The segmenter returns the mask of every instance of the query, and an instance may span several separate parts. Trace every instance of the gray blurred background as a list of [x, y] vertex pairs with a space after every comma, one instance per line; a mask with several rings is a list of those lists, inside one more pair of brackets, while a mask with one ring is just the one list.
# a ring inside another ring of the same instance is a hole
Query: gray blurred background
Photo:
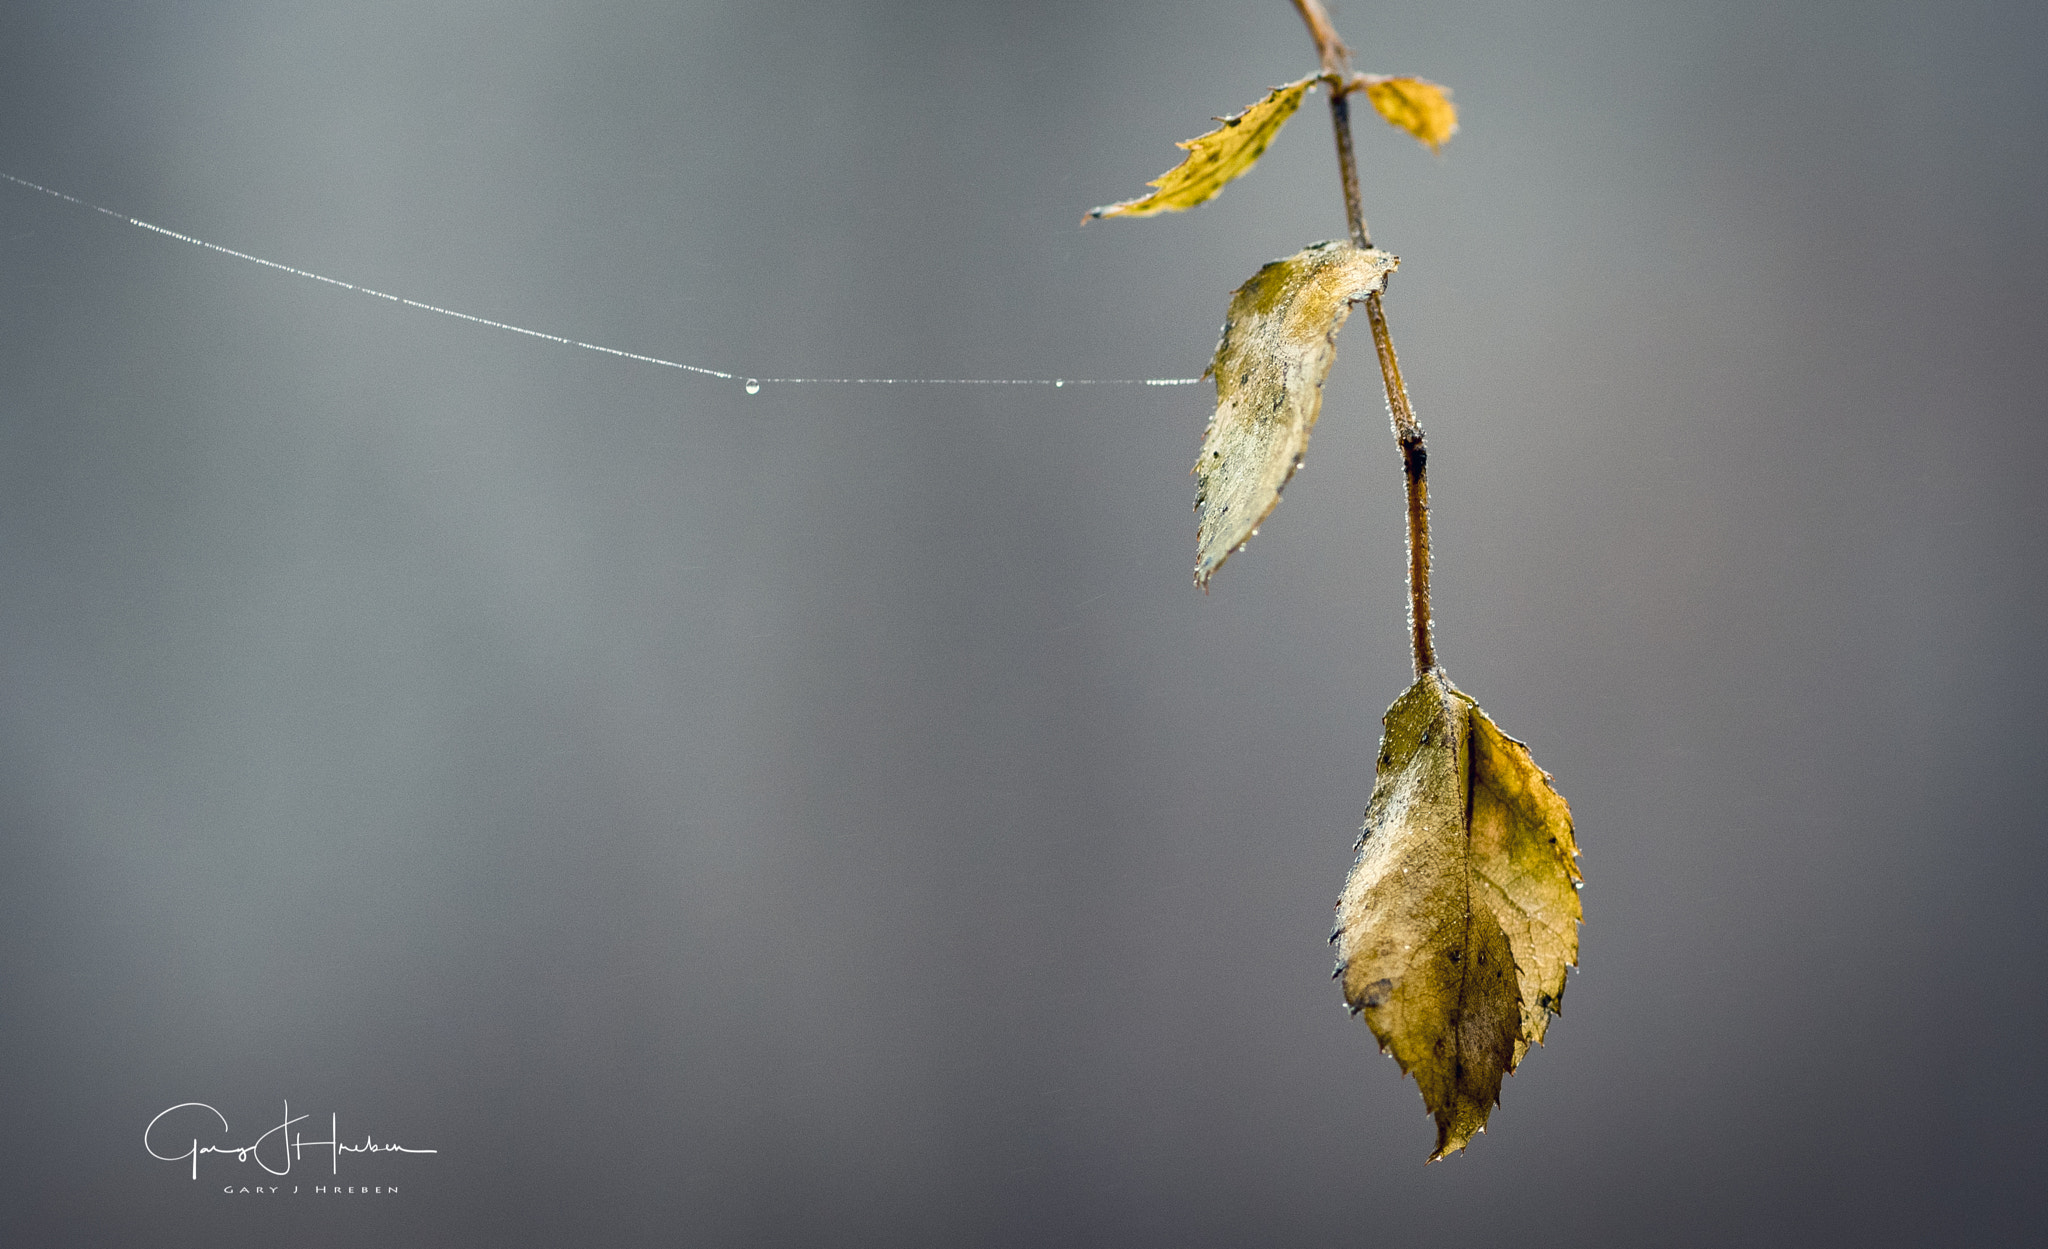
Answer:
[[[1441, 651], [1452, 675], [1555, 774], [1581, 829], [1589, 922], [1566, 1010], [1469, 1153], [1424, 1169], [1433, 1134], [1415, 1091], [1341, 1007], [1323, 938], [1370, 786], [1379, 715], [1406, 683], [1399, 474], [1362, 320], [1347, 333], [1305, 474], [1207, 597], [1192, 589], [1191, 459], [1208, 409], [1201, 389], [740, 387], [439, 318], [244, 263], [0, 182], [0, 1239], [19, 1244], [1837, 1245], [2020, 1244], [2047, 1218], [2042, 774], [2048, 223], [2048, 8], [2022, 3], [1348, 3], [1336, 12], [1362, 67], [1452, 84], [1465, 128], [1440, 159], [1362, 117], [1366, 203], [1377, 241], [1405, 259], [1387, 305], [1434, 455]], [[1264, 261], [1344, 230], [1325, 107], [1314, 98], [1254, 174], [1186, 217], [1075, 226], [1086, 207], [1138, 194], [1184, 139], [1315, 63], [1283, 3], [9, 3], [0, 9], [0, 170], [220, 244], [478, 315], [742, 374], [1138, 378], [1200, 372], [1230, 291]], [[344, 1132], [441, 1152], [342, 1159], [343, 1182], [400, 1185], [397, 1196], [241, 1197], [254, 1166], [209, 1157], [199, 1183], [142, 1151], [142, 1124], [174, 1102], [208, 1101], [253, 1138], [287, 1100]]]

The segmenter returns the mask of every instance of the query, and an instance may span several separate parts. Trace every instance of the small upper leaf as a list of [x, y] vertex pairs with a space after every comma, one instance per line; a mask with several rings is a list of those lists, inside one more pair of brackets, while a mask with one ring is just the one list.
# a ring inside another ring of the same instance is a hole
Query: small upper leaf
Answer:
[[1580, 908], [1569, 811], [1520, 743], [1506, 737], [1474, 702], [1434, 669], [1419, 679], [1389, 710], [1364, 837], [1337, 909], [1340, 976], [1346, 1001], [1365, 1016], [1380, 1043], [1416, 1081], [1439, 1129], [1432, 1161], [1467, 1145], [1497, 1103], [1502, 1079], [1542, 1035], [1561, 998], [1566, 968], [1576, 960]]
[[1421, 78], [1363, 75], [1365, 90], [1371, 102], [1387, 122], [1406, 131], [1435, 152], [1458, 131], [1457, 113], [1448, 88]]
[[1157, 190], [1139, 199], [1095, 208], [1084, 218], [1143, 217], [1166, 211], [1183, 211], [1215, 197], [1227, 183], [1248, 172], [1293, 113], [1318, 77], [1312, 76], [1276, 89], [1236, 116], [1221, 119], [1218, 129], [1175, 145], [1189, 152], [1184, 162], [1148, 184]]
[[1354, 303], [1383, 288], [1386, 274], [1398, 267], [1397, 257], [1344, 240], [1315, 244], [1288, 258], [1268, 263], [1232, 295], [1220, 342], [1208, 371], [1216, 380], [1217, 404], [1193, 470], [1198, 482], [1196, 505], [1202, 508], [1194, 581], [1202, 587], [1233, 551], [1240, 548], [1279, 501], [1280, 492], [1299, 466], [1320, 408], [1321, 389], [1335, 356], [1334, 338]]

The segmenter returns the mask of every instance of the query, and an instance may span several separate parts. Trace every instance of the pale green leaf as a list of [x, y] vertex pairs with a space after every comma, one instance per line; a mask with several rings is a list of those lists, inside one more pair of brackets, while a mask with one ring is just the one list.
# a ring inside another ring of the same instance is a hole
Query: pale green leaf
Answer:
[[1356, 302], [1381, 289], [1398, 258], [1342, 240], [1315, 244], [1292, 256], [1267, 264], [1232, 295], [1222, 336], [1208, 371], [1215, 379], [1218, 401], [1193, 470], [1197, 480], [1197, 506], [1201, 509], [1195, 582], [1203, 587], [1231, 553], [1241, 548], [1279, 501], [1282, 489], [1301, 463], [1311, 431], [1319, 415], [1322, 387], [1335, 356], [1334, 337]]

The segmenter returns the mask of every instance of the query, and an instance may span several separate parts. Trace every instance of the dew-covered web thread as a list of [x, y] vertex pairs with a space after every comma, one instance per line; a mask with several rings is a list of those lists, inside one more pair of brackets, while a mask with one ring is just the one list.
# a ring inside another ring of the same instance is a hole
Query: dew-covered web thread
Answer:
[[14, 184], [105, 215], [142, 230], [285, 273], [424, 311], [563, 345], [727, 381], [741, 381], [747, 394], [757, 394], [764, 385], [902, 385], [1045, 386], [1056, 388], [1072, 386], [1178, 386], [1198, 384], [1201, 378], [1098, 379], [992, 378], [746, 377], [738, 373], [694, 365], [591, 343], [506, 323], [372, 289], [236, 250], [111, 210], [46, 186], [0, 171], [0, 178]]

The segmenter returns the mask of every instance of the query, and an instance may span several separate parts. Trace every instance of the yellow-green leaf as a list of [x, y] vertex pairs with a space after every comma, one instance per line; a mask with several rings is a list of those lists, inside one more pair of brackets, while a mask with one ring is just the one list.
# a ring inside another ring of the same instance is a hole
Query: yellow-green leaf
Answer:
[[1365, 75], [1365, 90], [1372, 104], [1387, 122], [1407, 132], [1435, 152], [1458, 131], [1457, 113], [1448, 88], [1421, 78]]
[[1467, 1145], [1498, 1102], [1502, 1078], [1515, 1068], [1560, 1005], [1566, 969], [1576, 961], [1580, 908], [1569, 810], [1522, 744], [1508, 737], [1438, 669], [1422, 676], [1388, 711], [1373, 794], [1358, 855], [1337, 907], [1338, 971], [1347, 1003], [1366, 1018], [1380, 1043], [1416, 1081], [1439, 1129], [1432, 1161]]
[[1248, 172], [1293, 113], [1318, 76], [1312, 76], [1276, 89], [1238, 115], [1221, 119], [1217, 129], [1176, 145], [1190, 153], [1181, 164], [1147, 184], [1158, 189], [1142, 198], [1092, 209], [1088, 217], [1144, 217], [1167, 211], [1183, 211], [1215, 197], [1227, 183]]
[[1522, 1028], [1513, 1060], [1517, 1066], [1531, 1043], [1542, 1043], [1551, 1014], [1560, 1013], [1567, 968], [1576, 964], [1582, 908], [1576, 886], [1582, 881], [1569, 808], [1524, 744], [1505, 735], [1476, 703], [1458, 693], [1471, 707], [1469, 807], [1476, 887], [1506, 932], [1514, 951], [1519, 975]]
[[1335, 357], [1334, 338], [1354, 303], [1383, 288], [1385, 276], [1399, 265], [1397, 257], [1343, 240], [1315, 244], [1290, 257], [1267, 264], [1233, 294], [1218, 347], [1208, 371], [1216, 379], [1217, 403], [1194, 468], [1200, 521], [1195, 582], [1205, 588], [1216, 569], [1246, 542], [1277, 504], [1282, 490], [1300, 464], [1320, 409], [1322, 386]]

